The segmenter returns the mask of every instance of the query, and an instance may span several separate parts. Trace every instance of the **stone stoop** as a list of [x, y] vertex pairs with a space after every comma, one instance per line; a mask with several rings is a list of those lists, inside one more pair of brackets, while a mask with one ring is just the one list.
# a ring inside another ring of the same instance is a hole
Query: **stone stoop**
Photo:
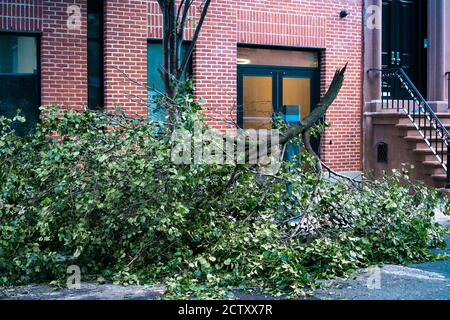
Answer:
[[[399, 136], [407, 142], [410, 155], [421, 167], [417, 169], [423, 174], [424, 182], [430, 184], [434, 187], [440, 188], [444, 188], [446, 181], [447, 174], [441, 162], [430, 147], [425, 141], [421, 134], [415, 127], [406, 114], [403, 114], [399, 116], [398, 124], [396, 126], [399, 132]], [[440, 113], [436, 115], [445, 126], [450, 132], [450, 113]], [[440, 140], [433, 136], [429, 139], [433, 146], [433, 144]], [[444, 164], [447, 160], [447, 154], [445, 152], [444, 159]], [[450, 197], [450, 190], [446, 192]], [[421, 119], [423, 124], [424, 118]], [[448, 149], [444, 146], [445, 151]]]

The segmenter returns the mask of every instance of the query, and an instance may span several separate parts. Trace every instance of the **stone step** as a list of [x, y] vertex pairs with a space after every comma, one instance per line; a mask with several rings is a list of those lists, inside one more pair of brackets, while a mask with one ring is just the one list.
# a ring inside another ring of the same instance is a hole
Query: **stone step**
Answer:
[[441, 143], [438, 143], [437, 147], [436, 145], [433, 141], [431, 144], [431, 147], [423, 140], [421, 142], [417, 142], [411, 143], [413, 147], [413, 149], [427, 149], [434, 148], [437, 152], [439, 156], [441, 153], [442, 147], [443, 149], [445, 154], [447, 152], [447, 148], [445, 144], [444, 143], [443, 147]]
[[[444, 168], [442, 166], [440, 167], [428, 167], [424, 165], [419, 165], [420, 167], [418, 172], [420, 172], [421, 176], [423, 176], [422, 180], [427, 181], [432, 181], [435, 180], [431, 177], [435, 176], [444, 175], [446, 176], [446, 172]], [[439, 186], [442, 187], [442, 185]]]
[[444, 168], [442, 166], [438, 168], [434, 168], [432, 172], [431, 173], [432, 177], [434, 175], [444, 175], [446, 176], [447, 174]]
[[400, 135], [400, 137], [415, 137], [423, 139], [423, 138], [419, 131], [414, 128], [415, 129], [407, 130], [401, 130]]
[[[400, 123], [396, 125], [396, 128], [400, 130], [405, 131], [413, 130], [418, 131], [415, 126], [412, 122], [408, 123]], [[443, 123], [448, 131], [450, 132], [450, 124]], [[427, 132], [429, 131], [427, 130], [426, 130]]]
[[[433, 155], [435, 156], [434, 152], [427, 146], [428, 147], [422, 147], [413, 149], [413, 152], [420, 155]], [[447, 151], [447, 147], [444, 148], [444, 153], [448, 152]]]
[[441, 162], [437, 160], [434, 161], [430, 160], [426, 160], [428, 161], [423, 161], [422, 163], [425, 167], [436, 168], [443, 168], [442, 164]]
[[[432, 153], [427, 153], [429, 154], [423, 153], [416, 153], [416, 156], [419, 156], [421, 161], [438, 161], [438, 159], [436, 155]], [[444, 155], [444, 161], [447, 161], [447, 155]]]
[[[412, 136], [407, 135], [409, 136], [405, 136], [404, 139], [409, 142], [416, 143], [422, 143], [424, 142], [424, 138], [420, 135]], [[429, 139], [428, 137], [428, 140], [432, 143], [438, 142], [442, 142], [443, 141], [442, 138], [435, 138]]]
[[[399, 125], [411, 125], [413, 124], [411, 120], [407, 117], [403, 117], [399, 119]], [[450, 125], [450, 117], [439, 117], [439, 119], [444, 126], [449, 127]], [[425, 123], [429, 124], [430, 122], [427, 118], [425, 122], [425, 117], [421, 117], [419, 118], [417, 115], [415, 122], [418, 123], [420, 119], [420, 121], [422, 125]]]
[[445, 174], [435, 174], [431, 176], [433, 180], [439, 181], [440, 182], [445, 183], [445, 182], [447, 179], [447, 175]]

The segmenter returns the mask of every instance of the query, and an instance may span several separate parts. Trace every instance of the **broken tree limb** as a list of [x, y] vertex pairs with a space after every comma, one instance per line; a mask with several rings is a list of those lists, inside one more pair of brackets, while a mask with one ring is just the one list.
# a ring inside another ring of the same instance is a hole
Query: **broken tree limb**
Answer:
[[[302, 123], [293, 127], [292, 127], [285, 132], [281, 134], [280, 138], [277, 144], [281, 146], [284, 146], [294, 139], [300, 136], [303, 138], [303, 135], [309, 131], [314, 125], [324, 117], [330, 107], [334, 102], [338, 95], [342, 87], [344, 80], [348, 64], [348, 62], [343, 68], [337, 70], [333, 79], [327, 92], [308, 117], [306, 117]], [[272, 145], [272, 141], [271, 137], [267, 137], [267, 148], [269, 155], [271, 155]], [[246, 163], [250, 158], [250, 146], [248, 143], [245, 150], [246, 154]], [[256, 155], [258, 162], [260, 159], [259, 155]], [[235, 145], [239, 142], [235, 139]], [[319, 169], [321, 164], [317, 164]], [[313, 150], [310, 146], [309, 151]], [[223, 140], [227, 140], [225, 136]]]
[[343, 84], [344, 80], [345, 73], [348, 65], [348, 63], [341, 69], [336, 71], [335, 75], [331, 84], [327, 92], [308, 117], [307, 116], [301, 124], [291, 128], [283, 134], [280, 140], [280, 144], [284, 145], [296, 137], [307, 131], [311, 128], [320, 120], [324, 117], [327, 112], [329, 108], [333, 103], [337, 97]]

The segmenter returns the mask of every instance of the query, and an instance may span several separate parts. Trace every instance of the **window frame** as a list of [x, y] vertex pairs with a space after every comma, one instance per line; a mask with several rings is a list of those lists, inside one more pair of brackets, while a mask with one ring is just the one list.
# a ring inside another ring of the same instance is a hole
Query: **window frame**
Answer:
[[[41, 48], [42, 32], [28, 31], [18, 31], [0, 30], [0, 36], [6, 36], [29, 37], [34, 37], [36, 40], [36, 49], [37, 69], [37, 73], [36, 73], [38, 85], [38, 94], [39, 106], [43, 105], [42, 104], [42, 73]], [[21, 76], [30, 75], [32, 74], [6, 73], [0, 73], [0, 78], [3, 76]], [[40, 119], [37, 120], [40, 121]]]
[[[322, 74], [323, 68], [322, 60], [325, 48], [309, 47], [283, 46], [275, 45], [268, 45], [252, 44], [238, 43], [237, 47], [244, 48], [267, 49], [291, 51], [314, 52], [318, 53], [318, 65], [316, 68], [310, 67], [294, 67], [290, 66], [286, 67], [281, 66], [259, 65], [250, 64], [242, 65], [236, 64], [237, 68], [237, 124], [241, 127], [243, 123], [243, 108], [241, 99], [242, 93], [240, 89], [242, 87], [241, 82], [245, 72], [251, 71], [255, 75], [260, 75], [265, 72], [270, 71], [274, 73], [282, 71], [294, 75], [297, 73], [314, 73], [310, 79], [318, 86], [312, 91], [316, 91], [313, 96], [319, 103], [322, 90]], [[276, 92], [277, 86], [282, 90], [282, 84], [280, 85], [280, 79], [274, 76], [273, 91]], [[274, 96], [274, 112], [281, 112], [276, 106], [280, 105], [281, 107], [280, 97], [278, 97], [278, 101]], [[311, 106], [311, 112], [315, 107]]]
[[[41, 44], [42, 32], [26, 31], [18, 31], [0, 30], [0, 37], [4, 36], [21, 37], [32, 37], [36, 39], [36, 51], [37, 67], [37, 71], [36, 75], [38, 76], [39, 86], [39, 92], [41, 89]], [[33, 74], [27, 73], [0, 73], [0, 76], [18, 76], [31, 75]]]
[[[103, 0], [100, 0], [101, 3], [99, 5], [101, 8], [99, 14], [99, 38], [94, 40], [99, 41], [100, 47], [100, 55], [98, 63], [99, 67], [100, 100], [101, 105], [96, 107], [91, 106], [89, 104], [90, 91], [89, 68], [89, 42], [94, 39], [89, 37], [89, 30], [87, 30], [87, 66], [88, 70], [87, 70], [88, 108], [90, 110], [97, 110], [96, 108], [103, 110], [105, 109], [105, 65], [104, 67], [105, 59], [105, 44], [104, 46], [105, 36], [104, 34], [105, 30], [105, 24], [104, 26], [105, 18], [104, 16], [105, 12], [105, 4]], [[89, 15], [89, 7], [88, 9], [87, 15]], [[90, 0], [86, 3], [89, 5]]]
[[[238, 128], [243, 128], [244, 113], [242, 97], [243, 97], [243, 78], [249, 71], [251, 75], [260, 75], [265, 72], [272, 72], [273, 76], [273, 91], [277, 95], [273, 98], [274, 112], [281, 112], [282, 104], [282, 97], [279, 91], [283, 89], [282, 81], [283, 77], [280, 73], [284, 72], [288, 75], [297, 76], [303, 74], [310, 74], [312, 83], [311, 91], [312, 95], [311, 111], [313, 111], [318, 104], [313, 105], [313, 102], [319, 103], [321, 96], [322, 89], [323, 56], [326, 51], [324, 48], [269, 45], [252, 44], [238, 43], [237, 47], [264, 49], [316, 52], [318, 53], [318, 66], [314, 68], [312, 67], [288, 67], [250, 64], [240, 65], [236, 63], [237, 69], [237, 74], [236, 91], [237, 95], [236, 100], [237, 104], [236, 111], [236, 117]], [[320, 138], [311, 141], [314, 150], [320, 155]], [[322, 120], [324, 122], [327, 120], [325, 115]]]
[[[148, 45], [153, 44], [162, 44], [163, 40], [160, 38], [147, 38], [147, 51], [148, 49]], [[188, 76], [192, 76], [193, 74], [194, 69], [193, 66], [193, 55], [191, 55], [190, 60], [191, 60], [186, 71], [186, 72]], [[183, 40], [182, 46], [183, 45], [189, 45], [193, 42], [190, 40]], [[149, 65], [147, 60], [147, 75], [149, 71], [149, 69], [148, 71]]]
[[[152, 78], [149, 77], [150, 72], [149, 53], [149, 45], [156, 44], [161, 45], [162, 50], [163, 39], [159, 38], [147, 38], [147, 63], [146, 67], [147, 81], [146, 85], [147, 87], [147, 118], [152, 121], [162, 121], [161, 112], [159, 115], [156, 113], [151, 113], [151, 108], [154, 107], [158, 110], [158, 106], [150, 98], [150, 92], [153, 91], [156, 93], [158, 89], [152, 90], [151, 82]], [[186, 79], [193, 75], [193, 56], [191, 55], [189, 63], [186, 72]], [[182, 43], [182, 46], [187, 46], [189, 48], [192, 41], [188, 40], [184, 40]], [[159, 90], [161, 92], [165, 92], [165, 89], [161, 88]], [[161, 56], [163, 61], [163, 51], [161, 51]], [[165, 82], [161, 78], [161, 83]]]

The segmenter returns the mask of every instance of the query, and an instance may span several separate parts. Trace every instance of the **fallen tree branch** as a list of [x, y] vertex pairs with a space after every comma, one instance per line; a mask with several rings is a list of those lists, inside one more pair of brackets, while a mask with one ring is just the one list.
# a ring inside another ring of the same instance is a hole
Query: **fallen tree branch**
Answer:
[[319, 156], [314, 150], [311, 145], [309, 131], [307, 131], [302, 134], [302, 140], [303, 140], [306, 151], [313, 156], [316, 162], [316, 170], [320, 178], [322, 178], [323, 174], [322, 162]]
[[332, 175], [342, 179], [350, 182], [353, 184], [358, 184], [362, 183], [362, 182], [344, 175], [340, 174], [333, 170], [328, 166], [321, 160], [320, 161], [321, 165]]
[[324, 117], [327, 112], [329, 108], [333, 103], [337, 97], [343, 84], [344, 80], [345, 73], [347, 69], [348, 63], [342, 69], [338, 69], [336, 72], [332, 82], [327, 92], [308, 117], [305, 118], [303, 122], [299, 125], [293, 127], [283, 134], [282, 138], [280, 140], [280, 144], [284, 145], [294, 138], [298, 136], [312, 128], [316, 123]]

